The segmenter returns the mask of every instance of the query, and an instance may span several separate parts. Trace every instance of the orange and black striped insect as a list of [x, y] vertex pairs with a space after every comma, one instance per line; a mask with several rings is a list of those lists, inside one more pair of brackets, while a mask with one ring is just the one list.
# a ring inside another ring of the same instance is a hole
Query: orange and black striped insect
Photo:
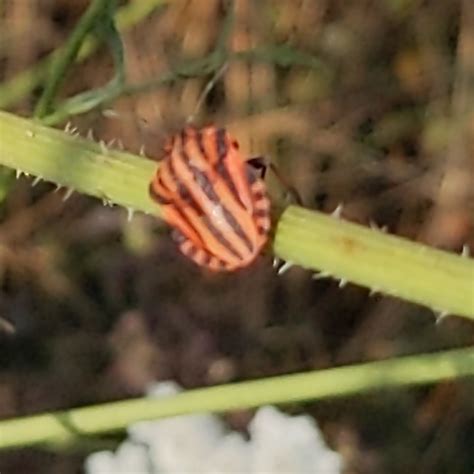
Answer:
[[247, 266], [253, 262], [267, 242], [271, 224], [269, 199], [261, 170], [265, 169], [259, 159], [245, 160], [239, 150], [238, 142], [224, 129], [210, 126], [200, 129], [188, 127], [168, 140], [164, 149], [165, 155], [150, 184], [150, 195], [161, 205], [163, 218], [173, 228], [172, 237], [179, 244], [180, 251], [199, 265], [214, 271], [231, 271]]

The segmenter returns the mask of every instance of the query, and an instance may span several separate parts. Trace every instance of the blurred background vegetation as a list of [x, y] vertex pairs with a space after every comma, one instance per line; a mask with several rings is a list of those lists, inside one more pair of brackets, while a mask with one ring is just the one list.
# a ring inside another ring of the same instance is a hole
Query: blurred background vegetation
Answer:
[[[105, 207], [99, 201], [75, 194], [67, 200], [48, 183], [31, 186], [31, 179], [22, 177], [0, 199], [0, 316], [14, 324], [15, 333], [0, 332], [0, 419], [139, 395], [151, 380], [173, 379], [190, 388], [473, 344], [473, 324], [451, 316], [437, 325], [431, 311], [349, 285], [342, 289], [332, 279], [313, 280], [309, 272], [294, 268], [277, 278], [268, 254], [249, 268], [231, 275], [208, 275], [178, 254], [160, 221], [136, 214], [130, 224], [125, 209]], [[457, 252], [466, 244], [474, 249], [474, 6], [471, 0], [335, 0], [237, 0], [227, 3], [216, 0], [167, 0], [123, 35], [127, 81], [138, 84], [160, 77], [182, 61], [202, 58], [214, 49], [230, 7], [235, 17], [227, 45], [230, 51], [287, 46], [313, 56], [315, 67], [239, 61], [230, 62], [198, 111], [197, 124], [214, 122], [230, 128], [248, 153], [269, 155], [300, 193], [305, 206], [330, 212], [343, 201], [345, 218], [368, 225], [371, 220], [391, 232]], [[468, 380], [415, 389], [397, 390], [288, 408], [292, 412], [308, 411], [318, 420], [331, 446], [344, 454], [348, 473], [465, 473], [474, 471], [474, 384]], [[83, 136], [91, 128], [96, 139], [121, 141], [125, 149], [138, 153], [143, 145], [148, 157], [159, 159], [164, 137], [186, 123], [210, 77], [180, 79], [171, 85], [124, 97], [110, 105], [120, 116], [97, 110], [71, 119]], [[15, 77], [64, 43], [89, 2], [85, 0], [0, 0], [0, 83]], [[79, 472], [84, 455], [103, 446], [103, 441], [66, 450], [27, 450], [0, 454], [0, 472]], [[102, 86], [113, 76], [113, 63], [106, 48], [101, 48], [66, 76], [61, 97]], [[40, 85], [8, 110], [30, 116], [41, 91]], [[244, 430], [252, 412], [243, 411], [225, 416], [232, 427]]]

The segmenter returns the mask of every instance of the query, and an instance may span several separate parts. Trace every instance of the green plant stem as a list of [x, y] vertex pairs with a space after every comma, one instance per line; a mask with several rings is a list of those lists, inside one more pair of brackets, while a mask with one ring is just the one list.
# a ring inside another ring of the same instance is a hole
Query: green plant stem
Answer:
[[274, 244], [275, 254], [285, 260], [304, 267], [322, 271], [342, 281], [349, 281], [372, 289], [384, 293], [425, 305], [442, 314], [457, 314], [474, 319], [474, 260], [436, 249], [414, 242], [365, 227], [324, 214], [292, 206], [284, 211], [279, 221]]
[[[36, 64], [32, 68], [18, 74], [12, 78], [5, 82], [0, 84], [0, 109], [5, 109], [11, 107], [30, 94], [46, 77], [52, 65], [62, 53], [65, 47], [61, 47]], [[118, 30], [122, 32], [137, 24], [160, 6], [166, 3], [169, 0], [141, 0], [132, 2], [118, 10], [115, 17]], [[98, 41], [89, 34], [86, 39], [82, 44], [75, 61], [83, 61], [93, 53], [98, 48]]]
[[103, 404], [53, 413], [48, 413], [10, 420], [0, 421], [0, 449], [26, 446], [41, 443], [58, 443], [71, 441], [77, 437], [95, 435], [124, 429], [133, 422], [201, 412], [221, 412], [255, 407], [268, 404], [279, 404], [314, 400], [339, 396], [347, 396], [390, 387], [427, 384], [443, 380], [474, 375], [474, 348], [464, 348], [436, 353], [405, 357], [309, 372], [186, 391], [171, 397], [156, 399], [144, 398]]
[[0, 111], [0, 164], [35, 176], [82, 193], [97, 197], [109, 203], [118, 204], [131, 209], [135, 209], [159, 215], [159, 207], [148, 197], [148, 184], [157, 165], [155, 162], [126, 153], [107, 149], [94, 142], [65, 133], [59, 130], [46, 127], [37, 122]]
[[[375, 290], [428, 306], [436, 311], [455, 314], [474, 319], [474, 260], [432, 248], [323, 214], [291, 205], [282, 215], [277, 226], [274, 245], [275, 255], [286, 260], [313, 270], [320, 270], [339, 279], [356, 283]], [[159, 215], [159, 208], [148, 196], [148, 184], [157, 165], [153, 162], [127, 153], [104, 149], [95, 143], [8, 113], [0, 112], [0, 164], [47, 180], [128, 208]]]
[[52, 106], [53, 100], [61, 84], [64, 80], [66, 75], [66, 71], [75, 59], [85, 38], [93, 29], [97, 24], [98, 20], [115, 0], [92, 0], [89, 6], [80, 19], [71, 35], [69, 37], [61, 52], [54, 61], [51, 67], [49, 77], [42, 95], [39, 100], [35, 110], [35, 116], [41, 118], [49, 113]]

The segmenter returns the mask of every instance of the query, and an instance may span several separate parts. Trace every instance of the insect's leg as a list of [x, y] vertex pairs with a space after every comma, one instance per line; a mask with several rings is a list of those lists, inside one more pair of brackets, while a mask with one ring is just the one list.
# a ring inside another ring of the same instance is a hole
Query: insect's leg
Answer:
[[302, 205], [302, 201], [300, 196], [296, 189], [288, 183], [288, 182], [282, 175], [279, 171], [277, 167], [269, 160], [263, 156], [257, 156], [249, 159], [247, 161], [253, 168], [260, 172], [261, 178], [264, 179], [267, 169], [270, 168], [275, 176], [279, 180], [280, 184], [298, 205]]

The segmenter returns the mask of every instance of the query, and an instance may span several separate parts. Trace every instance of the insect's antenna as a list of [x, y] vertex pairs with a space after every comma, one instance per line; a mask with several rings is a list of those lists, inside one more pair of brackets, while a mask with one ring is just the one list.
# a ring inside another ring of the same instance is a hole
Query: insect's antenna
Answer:
[[268, 167], [270, 169], [275, 177], [279, 182], [281, 187], [284, 189], [295, 203], [301, 206], [303, 205], [301, 197], [298, 192], [288, 181], [273, 163], [269, 160], [263, 156], [258, 156], [250, 158], [246, 162], [256, 169], [261, 173], [261, 178], [264, 179]]
[[198, 98], [196, 105], [191, 115], [187, 118], [186, 123], [189, 124], [194, 122], [195, 118], [208, 95], [219, 80], [221, 79], [228, 67], [228, 63], [224, 63], [216, 72], [212, 78], [208, 82]]
[[294, 186], [290, 185], [289, 182], [277, 168], [274, 164], [270, 162], [269, 166], [275, 176], [291, 198], [293, 202], [300, 206], [304, 206], [303, 205], [302, 199], [299, 193]]

